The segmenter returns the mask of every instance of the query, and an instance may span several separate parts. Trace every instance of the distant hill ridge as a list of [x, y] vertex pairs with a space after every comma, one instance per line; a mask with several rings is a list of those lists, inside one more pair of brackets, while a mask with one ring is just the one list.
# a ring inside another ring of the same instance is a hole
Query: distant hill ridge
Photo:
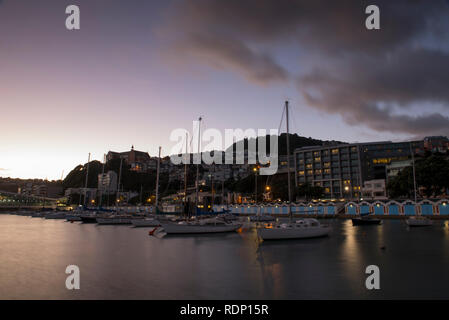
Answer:
[[[299, 136], [299, 135], [295, 133], [293, 134], [289, 134], [290, 153], [292, 154], [295, 149], [305, 147], [318, 146], [329, 145], [342, 144], [347, 143], [333, 140], [321, 140], [308, 137]], [[278, 155], [287, 155], [287, 150], [286, 133], [282, 133], [282, 134], [278, 136]], [[256, 139], [256, 146], [259, 139], [266, 139], [266, 149], [268, 154], [270, 151], [270, 145], [269, 134], [263, 137], [251, 138], [249, 140], [253, 140]], [[247, 150], [248, 147], [248, 139], [244, 139], [244, 150]], [[233, 150], [235, 151], [237, 143], [242, 142], [235, 142], [232, 146]], [[227, 150], [229, 150], [230, 146]]]

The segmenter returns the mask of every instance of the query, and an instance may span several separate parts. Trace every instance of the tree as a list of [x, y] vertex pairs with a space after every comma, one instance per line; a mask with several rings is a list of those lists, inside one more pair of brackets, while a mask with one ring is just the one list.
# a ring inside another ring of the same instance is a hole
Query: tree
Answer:
[[441, 195], [449, 186], [449, 161], [440, 155], [432, 155], [424, 160], [416, 163], [416, 176], [417, 182], [419, 186], [424, 188], [424, 194], [428, 197]]
[[[445, 192], [446, 189], [449, 188], [449, 161], [440, 155], [432, 155], [416, 162], [415, 167], [417, 188], [422, 189], [425, 196], [427, 197], [438, 196]], [[405, 168], [387, 184], [387, 189], [391, 198], [406, 197], [413, 198], [414, 193], [413, 170], [411, 166]]]

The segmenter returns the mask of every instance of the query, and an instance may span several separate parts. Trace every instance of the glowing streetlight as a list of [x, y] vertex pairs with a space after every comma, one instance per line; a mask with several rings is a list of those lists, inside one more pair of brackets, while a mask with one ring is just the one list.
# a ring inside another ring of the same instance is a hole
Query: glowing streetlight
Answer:
[[255, 167], [254, 166], [253, 171], [255, 175], [255, 196], [254, 203], [257, 203], [257, 167]]

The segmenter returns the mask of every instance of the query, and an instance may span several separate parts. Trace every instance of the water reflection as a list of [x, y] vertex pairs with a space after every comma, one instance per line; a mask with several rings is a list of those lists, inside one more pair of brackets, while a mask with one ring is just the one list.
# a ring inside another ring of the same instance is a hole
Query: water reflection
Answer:
[[[61, 221], [4, 215], [0, 215], [0, 298], [62, 299], [287, 299], [328, 298], [449, 298], [449, 226], [448, 222], [436, 222], [432, 228], [408, 231], [402, 221], [385, 221], [381, 226], [365, 226], [353, 227], [350, 220], [326, 220], [333, 228], [328, 238], [260, 242], [254, 229], [237, 233], [194, 236], [167, 236], [161, 239], [149, 236], [147, 229], [131, 228], [124, 226], [110, 226], [99, 228], [94, 225], [72, 224]], [[369, 293], [364, 286], [366, 266], [370, 264], [377, 264], [381, 269], [381, 291]], [[80, 267], [82, 276], [81, 289], [77, 292], [65, 290], [65, 266], [75, 264]]]

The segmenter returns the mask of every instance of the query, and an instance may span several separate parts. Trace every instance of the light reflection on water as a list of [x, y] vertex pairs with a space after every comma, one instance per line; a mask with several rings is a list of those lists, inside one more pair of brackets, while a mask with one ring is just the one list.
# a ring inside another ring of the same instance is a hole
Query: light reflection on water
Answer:
[[[101, 226], [0, 214], [0, 298], [7, 299], [241, 299], [392, 298], [449, 298], [449, 226], [447, 222], [436, 222], [432, 228], [408, 229], [403, 221], [383, 221], [383, 225], [353, 227], [350, 220], [322, 220], [333, 227], [330, 237], [317, 239], [265, 242], [259, 243], [255, 230], [221, 235], [184, 236], [170, 236], [160, 239], [148, 236], [148, 229], [132, 228], [125, 226]], [[368, 291], [365, 287], [365, 267], [371, 264], [379, 265], [381, 273], [381, 291]], [[70, 264], [79, 265], [81, 272], [81, 290], [65, 290], [65, 267]]]

